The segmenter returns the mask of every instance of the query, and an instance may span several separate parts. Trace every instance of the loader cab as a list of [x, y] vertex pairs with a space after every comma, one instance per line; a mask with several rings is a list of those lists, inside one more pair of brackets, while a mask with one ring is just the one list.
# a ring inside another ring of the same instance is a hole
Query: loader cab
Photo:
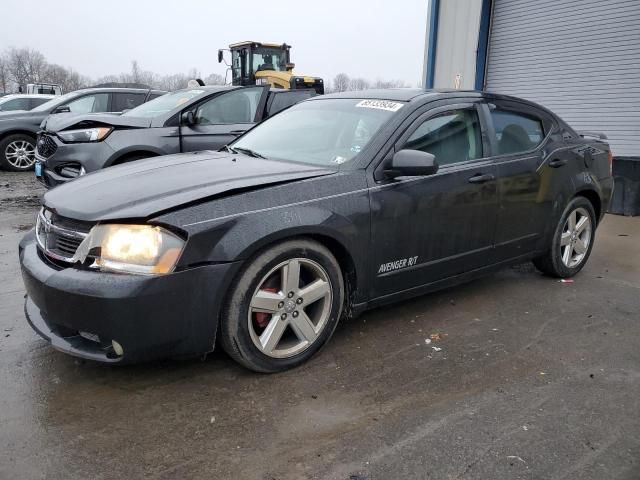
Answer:
[[[265, 75], [259, 72], [289, 72], [293, 69], [294, 65], [290, 63], [290, 46], [284, 44], [280, 45], [274, 44], [266, 44], [255, 42], [243, 42], [236, 44], [230, 45], [231, 57], [231, 64], [232, 84], [245, 86], [248, 85], [259, 85], [269, 83]], [[222, 56], [222, 50], [219, 53], [219, 60]]]

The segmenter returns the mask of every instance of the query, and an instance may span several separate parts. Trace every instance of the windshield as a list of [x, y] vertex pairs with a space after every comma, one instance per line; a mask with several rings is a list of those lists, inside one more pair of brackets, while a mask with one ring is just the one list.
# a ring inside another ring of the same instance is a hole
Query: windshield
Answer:
[[193, 89], [189, 90], [181, 90], [166, 94], [130, 110], [121, 116], [127, 116], [148, 118], [152, 118], [169, 112], [177, 107], [181, 106], [200, 94], [204, 93], [204, 90], [198, 89]]
[[324, 99], [303, 102], [292, 107], [260, 124], [230, 146], [233, 148], [246, 149], [265, 157], [321, 165], [339, 165], [351, 160], [365, 147], [378, 131], [404, 104], [400, 102], [379, 100], [337, 99]]
[[83, 92], [77, 91], [75, 92], [71, 92], [55, 98], [49, 101], [44, 103], [37, 107], [31, 110], [34, 112], [47, 111], [72, 99], [76, 97]]
[[252, 68], [254, 72], [265, 70], [284, 71], [286, 70], [286, 56], [284, 50], [277, 48], [266, 48], [256, 48], [253, 52], [253, 63]]

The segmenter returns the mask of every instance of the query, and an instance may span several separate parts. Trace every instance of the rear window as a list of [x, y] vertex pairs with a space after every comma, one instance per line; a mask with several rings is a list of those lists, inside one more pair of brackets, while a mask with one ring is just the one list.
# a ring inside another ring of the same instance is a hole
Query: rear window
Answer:
[[292, 91], [290, 92], [285, 92], [275, 93], [270, 101], [267, 114], [269, 116], [273, 115], [297, 103], [310, 98], [315, 95], [315, 91]]
[[544, 132], [543, 123], [541, 119], [535, 116], [509, 110], [504, 110], [498, 107], [491, 110], [491, 117], [494, 125], [498, 152], [499, 155], [525, 152], [534, 149], [541, 143], [544, 138]]
[[113, 93], [112, 107], [112, 111], [116, 112], [120, 112], [126, 110], [130, 110], [144, 103], [146, 97], [146, 93], [133, 93], [128, 92], [124, 93]]

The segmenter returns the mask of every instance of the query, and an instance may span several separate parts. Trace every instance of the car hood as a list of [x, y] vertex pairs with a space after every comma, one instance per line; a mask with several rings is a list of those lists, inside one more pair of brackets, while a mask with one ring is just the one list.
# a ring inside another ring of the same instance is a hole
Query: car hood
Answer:
[[49, 116], [43, 126], [47, 131], [56, 132], [78, 126], [89, 127], [93, 124], [102, 125], [110, 125], [115, 127], [136, 128], [150, 128], [152, 119], [148, 118], [124, 116], [120, 116], [116, 114], [101, 113], [91, 114], [83, 114], [63, 113]]
[[333, 174], [336, 170], [308, 165], [250, 157], [239, 154], [206, 151], [157, 157], [108, 168], [79, 178], [49, 191], [44, 195], [44, 205], [62, 216], [83, 221], [103, 221], [121, 219], [146, 218], [187, 204], [254, 188], [262, 188], [272, 184], [295, 181], [318, 176]]

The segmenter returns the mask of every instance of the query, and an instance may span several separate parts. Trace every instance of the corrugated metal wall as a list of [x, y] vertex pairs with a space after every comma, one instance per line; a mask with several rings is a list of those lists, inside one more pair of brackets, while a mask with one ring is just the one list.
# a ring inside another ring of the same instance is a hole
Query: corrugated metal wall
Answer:
[[494, 0], [486, 77], [486, 90], [510, 94], [533, 100], [546, 106], [558, 114], [577, 130], [591, 130], [607, 133], [615, 156], [640, 156], [640, 0], [541, 0], [534, 2], [527, 0]]

